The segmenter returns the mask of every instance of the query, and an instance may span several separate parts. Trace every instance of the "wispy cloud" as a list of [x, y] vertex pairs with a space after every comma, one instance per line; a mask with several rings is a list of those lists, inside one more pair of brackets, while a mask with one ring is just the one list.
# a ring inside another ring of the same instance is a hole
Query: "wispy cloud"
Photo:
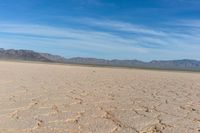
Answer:
[[[81, 24], [83, 25], [87, 25], [88, 28], [78, 28], [62, 27], [57, 27], [46, 25], [25, 24], [9, 23], [0, 23], [0, 47], [6, 47], [18, 46], [18, 48], [31, 48], [36, 50], [41, 49], [45, 50], [51, 47], [51, 50], [56, 49], [53, 51], [46, 51], [48, 52], [52, 52], [56, 54], [61, 54], [66, 57], [79, 56], [89, 56], [101, 58], [127, 58], [132, 59], [134, 58], [146, 60], [157, 59], [162, 59], [164, 56], [166, 59], [187, 58], [191, 58], [195, 59], [200, 58], [198, 52], [200, 49], [200, 31], [196, 30], [194, 33], [193, 27], [198, 25], [198, 23], [189, 21], [187, 24], [193, 26], [190, 28], [181, 28], [181, 25], [186, 25], [183, 21], [178, 28], [171, 28], [170, 26], [156, 27], [148, 27], [136, 24], [129, 23], [120, 21], [103, 20], [99, 21], [94, 19], [82, 19]], [[169, 54], [170, 58], [166, 58]]]
[[[10, 44], [17, 45], [15, 44], [28, 45], [34, 45], [34, 44], [38, 46], [40, 45], [41, 47], [45, 45], [52, 46], [59, 48], [63, 48], [67, 50], [71, 49], [75, 49], [81, 53], [83, 51], [88, 51], [108, 53], [117, 52], [129, 52], [142, 53], [146, 53], [147, 51], [146, 49], [135, 45], [136, 43], [137, 42], [132, 39], [128, 39], [109, 33], [105, 32], [101, 32], [89, 30], [80, 30], [68, 28], [61, 28], [41, 25], [25, 24], [1, 24], [0, 27], [0, 36], [4, 35], [4, 37], [1, 37], [0, 40], [1, 44]], [[5, 36], [6, 33], [6, 38]]]
[[[155, 30], [141, 25], [129, 23], [120, 21], [106, 20], [100, 20], [88, 18], [81, 18], [82, 21], [80, 22], [91, 26], [96, 26], [98, 27], [110, 29], [116, 31], [120, 31], [132, 33], [142, 34], [151, 35], [159, 36], [163, 36], [167, 35], [163, 32], [159, 30]], [[78, 19], [74, 19], [75, 21], [79, 21]]]
[[[160, 26], [148, 27], [136, 24], [129, 23], [120, 21], [100, 20], [91, 19], [85, 18], [87, 19], [83, 19], [82, 23], [89, 25], [100, 27], [104, 29], [109, 29], [114, 32], [112, 33], [116, 33], [119, 31], [123, 31], [121, 35], [126, 35], [126, 33], [130, 33], [128, 38], [134, 39], [137, 43], [141, 44], [145, 44], [149, 45], [153, 44], [159, 46], [166, 46], [169, 48], [175, 46], [183, 45], [185, 44], [190, 46], [193, 45], [197, 45], [200, 40], [199, 35], [200, 37], [200, 30], [194, 29], [195, 28], [200, 26], [199, 24], [200, 20], [191, 20], [179, 21], [179, 23], [171, 23], [171, 25], [168, 25], [164, 24]], [[191, 26], [187, 28], [182, 27], [183, 26]]]
[[200, 19], [191, 19], [189, 20], [180, 20], [176, 22], [176, 25], [183, 26], [191, 27], [192, 29], [192, 27], [195, 28], [200, 28]]
[[[109, 44], [110, 43], [116, 43], [116, 45], [123, 44], [123, 46], [127, 44], [132, 44], [137, 43], [133, 40], [125, 39], [125, 38], [109, 33], [105, 32], [101, 32], [89, 30], [80, 30], [68, 28], [62, 28], [47, 26], [40, 25], [16, 24], [1, 24], [0, 27], [0, 32], [2, 33], [6, 33], [24, 36], [32, 36], [40, 38], [56, 39], [63, 40], [70, 40], [86, 42], [89, 44], [92, 42], [96, 42], [91, 45], [93, 46], [97, 46], [95, 45], [101, 44], [98, 46], [109, 46]], [[104, 45], [107, 44], [108, 44], [108, 45]]]

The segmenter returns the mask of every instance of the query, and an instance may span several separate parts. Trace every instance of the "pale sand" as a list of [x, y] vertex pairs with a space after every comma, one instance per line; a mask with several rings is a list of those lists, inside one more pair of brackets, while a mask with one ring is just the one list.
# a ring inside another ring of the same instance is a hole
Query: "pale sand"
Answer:
[[0, 133], [200, 133], [200, 73], [173, 72], [130, 69], [120, 69], [93, 67], [72, 66], [62, 65], [28, 63], [6, 62], [0, 62]]

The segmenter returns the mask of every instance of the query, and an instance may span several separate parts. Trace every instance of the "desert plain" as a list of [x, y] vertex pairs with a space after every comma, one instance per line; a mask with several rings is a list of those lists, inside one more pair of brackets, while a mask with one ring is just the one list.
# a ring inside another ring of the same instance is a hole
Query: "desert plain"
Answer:
[[0, 61], [0, 133], [200, 133], [200, 73], [190, 72], [161, 71], [136, 69], [114, 68], [92, 67], [83, 66], [33, 63], [14, 62]]

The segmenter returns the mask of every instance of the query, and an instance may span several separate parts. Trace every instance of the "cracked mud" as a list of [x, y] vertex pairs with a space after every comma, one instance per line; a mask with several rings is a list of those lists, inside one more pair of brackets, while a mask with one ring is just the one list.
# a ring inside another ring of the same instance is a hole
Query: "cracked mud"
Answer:
[[133, 69], [108, 68], [73, 66], [29, 63], [5, 62], [0, 62], [0, 133], [200, 133], [200, 73], [179, 72], [157, 71]]

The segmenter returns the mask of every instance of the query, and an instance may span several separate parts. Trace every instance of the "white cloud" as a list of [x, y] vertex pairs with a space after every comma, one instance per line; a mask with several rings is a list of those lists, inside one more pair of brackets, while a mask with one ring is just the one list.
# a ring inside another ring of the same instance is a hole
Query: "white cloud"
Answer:
[[[88, 18], [81, 18], [82, 21], [80, 22], [91, 26], [95, 26], [109, 29], [117, 31], [122, 31], [132, 33], [142, 34], [151, 35], [160, 36], [164, 36], [166, 35], [165, 32], [157, 30], [152, 29], [141, 25], [138, 25], [125, 22], [120, 21], [106, 20], [100, 20]], [[80, 19], [74, 19], [74, 21], [80, 21]]]
[[43, 45], [55, 45], [58, 47], [69, 48], [77, 48], [77, 50], [84, 50], [104, 51], [102, 50], [109, 51], [129, 51], [143, 53], [147, 52], [148, 51], [144, 48], [140, 47], [134, 44], [138, 43], [132, 39], [127, 39], [110, 33], [93, 31], [89, 30], [80, 30], [68, 28], [62, 28], [47, 26], [40, 25], [26, 24], [0, 24], [0, 33], [6, 33], [10, 35], [8, 36], [13, 36], [15, 37], [10, 40], [5, 40], [8, 38], [2, 38], [1, 37], [0, 42], [11, 43], [25, 44], [27, 41], [28, 43], [27, 44], [31, 44], [35, 43]]
[[[36, 49], [43, 48], [60, 49], [58, 50], [67, 51], [66, 53], [62, 52], [64, 56], [79, 56], [77, 53], [81, 53], [81, 55], [107, 58], [111, 57], [120, 58], [135, 58], [147, 60], [154, 59], [158, 59], [162, 57], [173, 56], [174, 58], [178, 57], [189, 58], [200, 58], [198, 52], [200, 49], [200, 31], [193, 28], [182, 28], [179, 25], [179, 29], [167, 27], [155, 28], [151, 28], [135, 24], [132, 24], [124, 22], [112, 21], [106, 20], [98, 21], [94, 19], [84, 19], [80, 22], [90, 27], [86, 29], [81, 29], [65, 27], [65, 28], [60, 27], [56, 27], [44, 25], [26, 24], [0, 23], [0, 48], [6, 45], [13, 46], [17, 46], [27, 48], [31, 47]], [[78, 55], [71, 55], [67, 54], [68, 53], [75, 53]], [[198, 25], [191, 22], [190, 25]], [[100, 53], [99, 55], [95, 55], [96, 53]], [[59, 52], [55, 53], [59, 55]], [[165, 30], [158, 30], [163, 29]]]

